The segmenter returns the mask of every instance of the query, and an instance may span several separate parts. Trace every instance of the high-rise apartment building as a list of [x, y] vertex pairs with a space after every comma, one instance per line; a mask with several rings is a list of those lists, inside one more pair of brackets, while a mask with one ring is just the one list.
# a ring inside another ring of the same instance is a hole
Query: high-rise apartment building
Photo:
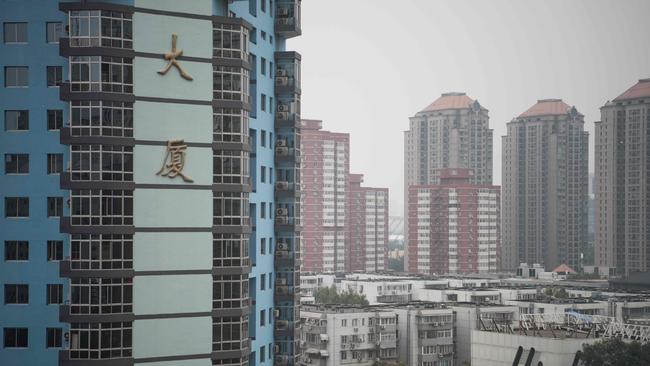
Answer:
[[349, 228], [349, 254], [345, 257], [349, 258], [349, 271], [377, 272], [386, 270], [388, 235], [388, 211], [389, 197], [388, 188], [380, 188], [362, 187], [363, 174], [351, 174], [349, 179], [350, 183], [348, 196], [349, 218], [348, 224]]
[[596, 122], [595, 143], [595, 263], [604, 274], [626, 276], [633, 272], [642, 272], [650, 270], [650, 192], [650, 79], [643, 79], [601, 108], [601, 121]]
[[199, 0], [178, 2], [151, 0], [60, 1], [0, 1], [0, 21], [2, 25], [0, 103], [5, 128], [0, 134], [0, 149], [6, 163], [0, 181], [2, 204], [0, 235], [7, 261], [0, 268], [4, 302], [0, 313], [3, 341], [0, 356], [3, 364], [74, 365], [294, 365], [300, 350], [294, 339], [299, 319], [299, 210], [300, 55], [285, 50], [285, 40], [300, 34], [300, 0]]
[[302, 234], [303, 248], [302, 270], [308, 272], [333, 272], [346, 270], [346, 244], [349, 239], [348, 224], [348, 202], [350, 169], [349, 164], [349, 133], [338, 133], [322, 130], [322, 120], [303, 120], [301, 129], [302, 153], [302, 202], [303, 226]]
[[588, 134], [584, 129], [584, 116], [560, 99], [545, 99], [538, 102], [507, 125], [507, 134], [502, 141], [502, 254], [501, 258], [503, 269], [514, 270], [520, 263], [543, 264], [548, 271], [564, 263], [575, 269], [581, 269], [581, 255], [587, 242], [588, 156]]
[[408, 267], [414, 273], [430, 274], [485, 273], [494, 273], [500, 269], [500, 187], [491, 185], [470, 183], [472, 175], [472, 169], [455, 169], [449, 168], [440, 170], [440, 185], [414, 185], [409, 187], [408, 210], [409, 236], [405, 242], [409, 260]]
[[[419, 185], [440, 184], [440, 170], [447, 168], [471, 168], [473, 172], [470, 182], [474, 184], [492, 184], [492, 142], [493, 130], [489, 128], [488, 110], [464, 93], [445, 93], [428, 106], [411, 118], [409, 128], [404, 135], [404, 210], [405, 214], [404, 225], [405, 240], [409, 237], [408, 210], [408, 195], [410, 185]], [[407, 271], [416, 271], [408, 267], [409, 259], [406, 252], [405, 265]]]

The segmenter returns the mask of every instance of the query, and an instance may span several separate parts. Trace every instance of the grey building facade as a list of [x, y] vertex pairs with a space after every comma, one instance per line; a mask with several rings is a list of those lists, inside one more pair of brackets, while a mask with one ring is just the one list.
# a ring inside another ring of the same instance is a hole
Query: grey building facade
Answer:
[[502, 265], [504, 270], [512, 270], [522, 263], [532, 264], [537, 263], [543, 264], [547, 270], [551, 270], [560, 264], [565, 263], [577, 270], [581, 267], [581, 254], [587, 241], [588, 161], [588, 133], [584, 131], [584, 116], [560, 99], [539, 100], [535, 105], [507, 124], [507, 133], [502, 142]]
[[601, 273], [612, 275], [628, 275], [633, 272], [641, 272], [650, 270], [650, 224], [650, 207], [649, 203], [650, 189], [650, 79], [642, 79], [628, 90], [601, 108], [601, 121], [596, 122], [595, 138], [595, 264]]

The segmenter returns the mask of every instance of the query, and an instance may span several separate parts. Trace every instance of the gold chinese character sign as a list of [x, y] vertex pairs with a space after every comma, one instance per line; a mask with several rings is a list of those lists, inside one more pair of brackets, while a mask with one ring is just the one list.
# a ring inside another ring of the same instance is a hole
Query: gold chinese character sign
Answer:
[[182, 56], [183, 52], [182, 50], [178, 50], [178, 52], [176, 48], [178, 35], [172, 33], [172, 48], [170, 52], [164, 54], [164, 59], [169, 61], [164, 69], [157, 72], [161, 75], [165, 75], [171, 68], [173, 66], [177, 68], [181, 76], [182, 77], [187, 80], [191, 81], [194, 79], [190, 75], [185, 72], [177, 60], [177, 58]]
[[166, 154], [161, 169], [155, 174], [173, 179], [177, 176], [180, 176], [185, 182], [192, 183], [194, 179], [182, 173], [184, 167], [186, 154], [187, 146], [182, 139], [177, 139], [167, 141]]

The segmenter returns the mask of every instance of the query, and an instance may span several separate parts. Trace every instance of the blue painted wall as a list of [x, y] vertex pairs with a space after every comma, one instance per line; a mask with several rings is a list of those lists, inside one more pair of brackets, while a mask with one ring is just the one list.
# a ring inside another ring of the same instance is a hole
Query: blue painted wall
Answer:
[[[269, 241], [275, 243], [273, 213], [269, 215], [270, 207], [275, 208], [274, 197], [274, 145], [269, 140], [270, 134], [274, 135], [274, 121], [273, 108], [268, 104], [272, 96], [275, 102], [274, 87], [270, 64], [272, 62], [275, 68], [274, 54], [276, 45], [276, 37], [274, 33], [274, 23], [270, 10], [270, 1], [266, 0], [266, 12], [261, 11], [261, 0], [254, 1], [257, 15], [251, 13], [248, 1], [239, 1], [231, 3], [229, 10], [253, 25], [256, 33], [251, 32], [251, 40], [256, 40], [256, 43], [250, 42], [249, 46], [250, 52], [256, 56], [255, 75], [251, 75], [251, 80], [255, 80], [255, 87], [251, 87], [251, 100], [257, 100], [253, 105], [256, 110], [251, 112], [250, 127], [256, 138], [252, 149], [256, 159], [251, 159], [251, 170], [255, 169], [255, 173], [251, 172], [251, 179], [255, 179], [254, 190], [250, 196], [251, 205], [255, 205], [256, 223], [255, 235], [251, 235], [251, 259], [255, 257], [255, 266], [251, 269], [250, 278], [256, 279], [251, 281], [251, 299], [255, 299], [255, 305], [251, 307], [250, 328], [250, 334], [256, 338], [251, 340], [251, 352], [250, 365], [273, 365], [274, 319], [273, 315], [274, 303], [274, 251], [269, 249]], [[266, 167], [266, 181], [261, 183], [261, 167]], [[266, 241], [266, 254], [262, 254], [260, 243], [264, 237]], [[265, 325], [260, 327], [260, 313], [265, 309]], [[260, 347], [265, 347], [265, 361], [260, 363]], [[266, 94], [266, 106], [263, 112], [261, 103], [261, 94]], [[261, 218], [261, 202], [265, 202], [266, 209], [265, 218]], [[266, 73], [262, 76], [262, 57], [266, 60]], [[261, 290], [261, 274], [265, 274], [265, 290]], [[266, 131], [265, 146], [262, 146], [262, 130]], [[266, 39], [262, 38], [261, 31], [266, 32]], [[269, 168], [273, 168], [273, 174], [270, 174]], [[273, 44], [269, 41], [273, 38]]]
[[[58, 56], [58, 44], [46, 44], [46, 21], [66, 21], [63, 13], [58, 10], [58, 2], [50, 0], [0, 0], [0, 22], [28, 22], [28, 42], [24, 44], [0, 44], [0, 117], [2, 124], [0, 131], [0, 155], [3, 161], [0, 171], [0, 243], [2, 254], [0, 269], [0, 327], [28, 327], [28, 349], [15, 349], [0, 347], [0, 365], [58, 365], [58, 349], [46, 349], [46, 327], [60, 327], [66, 331], [65, 324], [58, 322], [59, 306], [46, 304], [46, 284], [51, 283], [67, 283], [58, 278], [58, 262], [47, 262], [47, 240], [64, 240], [64, 253], [67, 253], [67, 237], [59, 233], [59, 218], [47, 218], [46, 197], [64, 197], [64, 203], [67, 198], [59, 188], [59, 175], [47, 175], [47, 153], [67, 153], [65, 147], [59, 144], [59, 132], [47, 131], [47, 109], [60, 109], [64, 111], [64, 123], [68, 113], [65, 103], [59, 101], [58, 88], [48, 88], [46, 82], [46, 66], [64, 66], [64, 80], [67, 70], [64, 59]], [[30, 217], [26, 219], [5, 219], [4, 200], [7, 196], [28, 196], [30, 200]], [[4, 88], [4, 66], [29, 66], [29, 88]], [[28, 153], [30, 162], [28, 175], [4, 175], [4, 157], [5, 153]], [[29, 110], [29, 131], [9, 132], [4, 130], [4, 110], [23, 109]], [[4, 257], [4, 240], [29, 240], [29, 260], [25, 262], [5, 262]], [[29, 305], [4, 305], [4, 284], [23, 283], [29, 284]], [[0, 30], [0, 40], [4, 40], [4, 26]], [[64, 299], [68, 289], [64, 288]]]

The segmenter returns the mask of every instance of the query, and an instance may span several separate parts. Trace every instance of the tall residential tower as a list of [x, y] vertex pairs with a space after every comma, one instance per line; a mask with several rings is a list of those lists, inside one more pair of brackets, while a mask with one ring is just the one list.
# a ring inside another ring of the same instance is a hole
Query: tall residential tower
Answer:
[[0, 101], [5, 128], [0, 134], [0, 149], [6, 163], [0, 182], [3, 204], [0, 233], [8, 263], [0, 268], [4, 302], [0, 317], [4, 346], [0, 351], [2, 364], [75, 365], [294, 365], [300, 352], [294, 338], [299, 319], [299, 208], [300, 55], [285, 50], [285, 39], [300, 35], [300, 0], [196, 0], [190, 1], [122, 0], [86, 1], [0, 0], [2, 85]]
[[546, 99], [538, 102], [507, 125], [507, 134], [502, 141], [502, 246], [501, 259], [504, 270], [515, 270], [520, 263], [541, 264], [550, 270], [564, 263], [577, 270], [582, 266], [581, 255], [587, 242], [588, 158], [588, 133], [584, 131], [584, 116], [560, 99]]
[[302, 187], [303, 229], [302, 233], [303, 247], [303, 254], [302, 270], [308, 272], [341, 272], [346, 270], [346, 244], [349, 238], [348, 225], [348, 203], [350, 167], [349, 162], [350, 141], [349, 134], [333, 132], [322, 130], [322, 120], [302, 120], [302, 151], [303, 155], [302, 164]]
[[643, 79], [601, 108], [601, 121], [596, 122], [595, 141], [595, 192], [596, 196], [595, 209], [595, 263], [604, 274], [626, 276], [633, 272], [640, 272], [650, 271], [650, 173], [650, 79]]
[[[405, 169], [404, 184], [405, 240], [409, 237], [408, 208], [408, 194], [410, 186], [419, 185], [440, 184], [440, 173], [443, 168], [467, 168], [472, 169], [471, 184], [492, 185], [492, 142], [493, 130], [489, 128], [488, 110], [464, 93], [445, 93], [424, 109], [411, 118], [409, 128], [404, 135], [404, 165]], [[408, 267], [409, 259], [405, 258], [406, 271], [417, 271]]]

